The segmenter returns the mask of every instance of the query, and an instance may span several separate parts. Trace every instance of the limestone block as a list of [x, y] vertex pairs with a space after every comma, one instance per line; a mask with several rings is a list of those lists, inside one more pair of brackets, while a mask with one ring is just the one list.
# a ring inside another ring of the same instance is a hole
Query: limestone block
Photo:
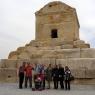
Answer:
[[45, 66], [49, 66], [47, 65], [51, 63], [51, 60], [48, 58], [39, 58], [35, 59], [34, 65], [35, 63], [40, 64], [44, 64]]
[[0, 68], [0, 82], [16, 82], [17, 80], [17, 70], [13, 68], [9, 69], [10, 68]]
[[74, 40], [74, 45], [78, 45], [86, 43], [82, 40], [76, 40], [75, 42]]
[[10, 53], [8, 57], [8, 59], [13, 59], [11, 58], [16, 59], [17, 59], [18, 52], [16, 51], [14, 51]]
[[54, 51], [50, 51], [52, 52], [48, 51], [50, 52], [46, 53], [41, 57], [44, 58], [63, 58], [64, 56], [64, 55], [59, 53], [58, 55], [58, 52]]
[[34, 52], [34, 50], [31, 54], [31, 56], [36, 56], [37, 58], [36, 54], [37, 55], [41, 58], [41, 57], [48, 58], [68, 58], [66, 57], [71, 58], [80, 58], [80, 49], [58, 49], [61, 47], [57, 47], [56, 49], [53, 47], [50, 48], [52, 49], [45, 49], [47, 50], [44, 49], [38, 50]]
[[81, 40], [76, 40], [78, 41], [74, 41], [74, 47], [77, 48], [90, 48], [90, 45]]
[[79, 67], [79, 69], [75, 69], [71, 70], [72, 74], [75, 78], [83, 79], [87, 78], [86, 77], [85, 69], [83, 68], [80, 69]]
[[80, 57], [83, 58], [95, 58], [95, 49], [93, 48], [83, 48], [81, 49], [80, 50]]
[[95, 58], [70, 58], [68, 59], [58, 59], [58, 63], [62, 64], [64, 67], [66, 66], [70, 66], [69, 67], [72, 71], [74, 76], [77, 78], [95, 78]]
[[62, 48], [59, 46], [55, 46], [54, 49], [56, 50]]
[[24, 51], [24, 48], [26, 47], [20, 47], [16, 49], [18, 50], [16, 51], [20, 52]]
[[90, 48], [90, 45], [88, 44], [79, 44], [81, 45], [76, 45], [73, 47], [78, 48]]
[[41, 47], [45, 45], [47, 43], [43, 40], [44, 41], [36, 40], [32, 40], [28, 46], [37, 47]]
[[29, 53], [25, 52], [22, 52], [18, 57], [18, 59], [30, 59]]
[[47, 46], [48, 47], [45, 46], [44, 47], [40, 47], [38, 48], [42, 50], [46, 50], [53, 49], [51, 47]]
[[67, 45], [62, 45], [61, 48], [64, 49], [68, 49], [73, 48], [73, 45], [65, 44]]
[[13, 55], [7, 59], [14, 59], [14, 60], [18, 59], [18, 55]]
[[25, 52], [30, 53], [31, 53], [37, 50], [39, 48], [32, 46], [26, 46], [25, 48]]
[[59, 51], [62, 52], [66, 59], [67, 58], [80, 58], [80, 49], [63, 49]]
[[9, 59], [11, 60], [7, 59], [2, 59], [1, 62], [1, 67], [0, 68], [16, 68], [17, 60], [13, 60]]
[[86, 76], [85, 77], [90, 79], [93, 78], [95, 79], [95, 69], [90, 70], [92, 69], [88, 70], [85, 71], [86, 75], [85, 73]]
[[12, 59], [14, 60], [10, 59], [3, 59], [1, 62], [1, 67], [0, 68], [9, 68], [9, 69], [13, 68], [17, 68], [21, 66], [23, 62], [27, 62], [34, 63], [34, 59], [29, 60], [31, 59], [24, 59], [16, 60]]

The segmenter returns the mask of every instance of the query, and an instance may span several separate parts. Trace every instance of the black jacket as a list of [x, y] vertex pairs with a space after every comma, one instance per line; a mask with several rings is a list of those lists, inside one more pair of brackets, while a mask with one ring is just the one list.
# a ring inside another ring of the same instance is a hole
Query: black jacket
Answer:
[[53, 68], [52, 71], [52, 77], [54, 78], [58, 78], [59, 75], [58, 68]]
[[61, 66], [58, 70], [59, 78], [64, 78], [64, 68], [62, 67]]

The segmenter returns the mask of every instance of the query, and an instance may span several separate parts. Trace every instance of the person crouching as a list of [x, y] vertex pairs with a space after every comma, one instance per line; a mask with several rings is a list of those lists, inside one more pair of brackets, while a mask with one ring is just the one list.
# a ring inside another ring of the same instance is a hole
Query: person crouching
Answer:
[[36, 87], [31, 89], [34, 91], [42, 91], [43, 90], [42, 85], [42, 83], [43, 79], [41, 74], [37, 74], [35, 77], [34, 82], [35, 86]]

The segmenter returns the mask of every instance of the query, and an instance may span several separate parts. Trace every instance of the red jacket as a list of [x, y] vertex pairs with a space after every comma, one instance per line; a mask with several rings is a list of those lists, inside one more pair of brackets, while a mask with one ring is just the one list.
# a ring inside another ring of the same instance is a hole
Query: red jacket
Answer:
[[44, 80], [45, 77], [44, 74], [38, 74], [38, 76], [42, 79], [40, 80]]
[[32, 76], [32, 68], [33, 70], [32, 66], [28, 66], [25, 68], [25, 72], [26, 76]]

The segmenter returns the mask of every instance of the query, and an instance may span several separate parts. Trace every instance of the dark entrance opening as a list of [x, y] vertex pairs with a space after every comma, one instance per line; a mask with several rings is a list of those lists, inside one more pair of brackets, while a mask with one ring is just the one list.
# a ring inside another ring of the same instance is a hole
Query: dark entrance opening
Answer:
[[57, 29], [52, 29], [51, 32], [51, 38], [58, 38]]

